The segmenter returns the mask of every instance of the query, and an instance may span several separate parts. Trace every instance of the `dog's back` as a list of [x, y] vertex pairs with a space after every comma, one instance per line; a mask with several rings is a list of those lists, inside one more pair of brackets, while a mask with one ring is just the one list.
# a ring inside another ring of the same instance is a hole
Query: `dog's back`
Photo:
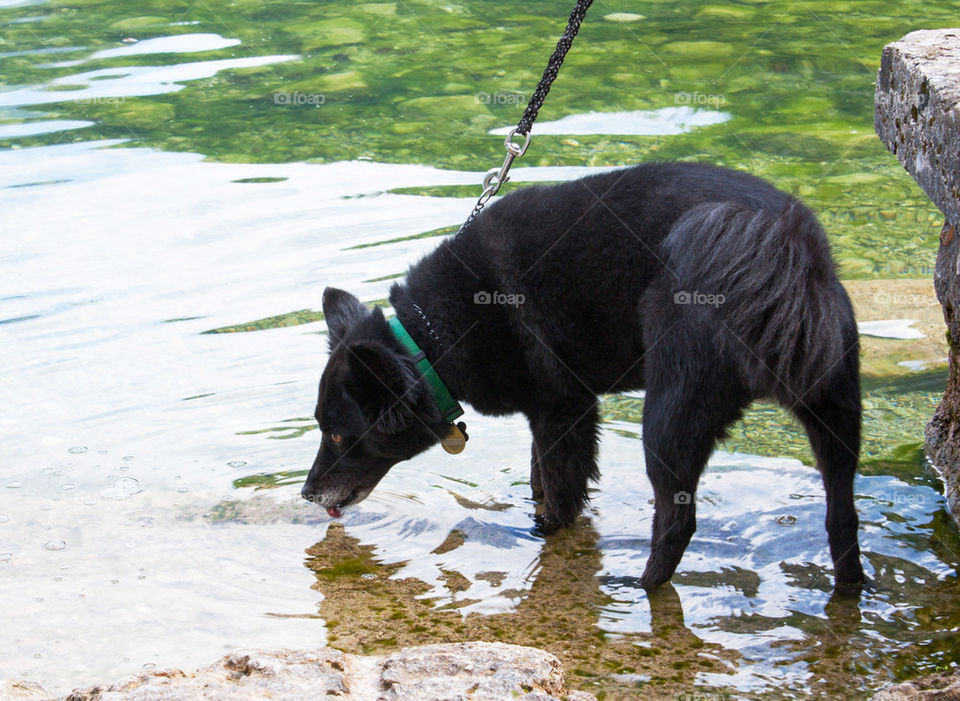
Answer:
[[[825, 236], [809, 209], [761, 179], [735, 171], [694, 163], [654, 163], [616, 170], [557, 185], [522, 188], [493, 205], [464, 232], [443, 244], [452, 254], [443, 274], [454, 274], [461, 299], [472, 303], [475, 294], [497, 292], [523, 304], [468, 307], [464, 312], [487, 323], [487, 333], [512, 346], [516, 339], [534, 335], [543, 343], [521, 347], [530, 356], [546, 356], [532, 361], [532, 366], [563, 364], [595, 393], [636, 388], [644, 385], [643, 355], [649, 345], [650, 318], [679, 319], [682, 304], [690, 302], [683, 315], [727, 324], [759, 358], [748, 362], [756, 395], [775, 392], [776, 384], [757, 362], [783, 377], [798, 381], [798, 392], [811, 381], [811, 368], [835, 363], [841, 344], [839, 328], [852, 325], [852, 312], [834, 273]], [[425, 289], [449, 286], [434, 266], [417, 266], [408, 277], [409, 285]], [[797, 344], [805, 345], [806, 368], [794, 367]], [[714, 304], [717, 314], [709, 314], [697, 303]], [[727, 346], [730, 353], [745, 352], [744, 347]], [[793, 328], [793, 319], [804, 322], [799, 330]]]

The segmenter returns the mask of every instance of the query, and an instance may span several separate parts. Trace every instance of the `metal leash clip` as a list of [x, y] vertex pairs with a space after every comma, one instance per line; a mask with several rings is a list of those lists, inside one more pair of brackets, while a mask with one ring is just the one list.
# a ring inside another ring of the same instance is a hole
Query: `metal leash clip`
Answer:
[[522, 144], [512, 141], [518, 130], [515, 126], [505, 138], [504, 143], [507, 153], [503, 163], [499, 169], [494, 168], [487, 172], [483, 180], [483, 193], [480, 197], [484, 202], [497, 193], [501, 186], [509, 180], [508, 173], [514, 160], [524, 155], [531, 141], [531, 132], [527, 133]]

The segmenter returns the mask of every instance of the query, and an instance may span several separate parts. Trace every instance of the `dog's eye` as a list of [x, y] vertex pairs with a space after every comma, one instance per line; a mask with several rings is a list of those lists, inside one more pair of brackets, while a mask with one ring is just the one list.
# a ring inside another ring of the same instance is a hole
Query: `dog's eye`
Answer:
[[329, 435], [332, 441], [335, 445], [340, 445], [342, 442], [342, 435], [340, 434], [334, 433]]

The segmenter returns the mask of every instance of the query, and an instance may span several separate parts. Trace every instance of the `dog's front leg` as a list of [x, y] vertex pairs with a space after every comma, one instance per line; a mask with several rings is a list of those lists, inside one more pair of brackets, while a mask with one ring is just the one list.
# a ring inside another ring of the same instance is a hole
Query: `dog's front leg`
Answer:
[[598, 413], [596, 399], [590, 396], [589, 400], [572, 401], [530, 417], [533, 440], [531, 475], [531, 487], [536, 499], [538, 490], [542, 494], [543, 508], [537, 519], [538, 531], [545, 535], [572, 523], [580, 513], [588, 500], [588, 482], [599, 477], [597, 465]]
[[530, 485], [533, 498], [540, 501], [544, 497], [543, 482], [541, 473], [540, 458], [540, 453], [535, 437], [531, 443]]

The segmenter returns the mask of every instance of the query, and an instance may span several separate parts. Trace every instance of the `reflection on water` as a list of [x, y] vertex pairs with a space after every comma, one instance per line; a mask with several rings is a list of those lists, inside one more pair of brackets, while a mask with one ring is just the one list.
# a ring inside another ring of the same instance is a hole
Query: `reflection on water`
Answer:
[[[792, 696], [809, 691], [826, 695], [861, 694], [907, 672], [935, 669], [955, 658], [956, 628], [960, 623], [960, 608], [947, 603], [957, 590], [958, 539], [944, 517], [942, 496], [928, 486], [887, 476], [859, 477], [857, 487], [864, 565], [871, 582], [859, 601], [834, 595], [824, 527], [825, 505], [817, 472], [794, 461], [717, 453], [698, 492], [698, 528], [671, 586], [650, 599], [638, 584], [648, 551], [653, 494], [643, 474], [638, 441], [607, 431], [602, 450], [603, 473], [589, 511], [576, 528], [544, 540], [529, 536], [531, 508], [521, 466], [501, 467], [494, 445], [505, 438], [494, 422], [471, 429], [475, 461], [487, 463], [484, 484], [467, 485], [453, 478], [462, 469], [452, 464], [443, 475], [413, 473], [388, 476], [383, 490], [328, 529], [307, 561], [325, 598], [318, 611], [328, 621], [332, 644], [353, 651], [379, 651], [399, 645], [473, 638], [543, 646], [561, 657], [585, 688], [610, 692], [683, 693], [695, 679], [699, 689], [751, 691]], [[433, 452], [428, 467], [451, 460]], [[400, 482], [416, 496], [394, 492]]]
[[[536, 134], [591, 135], [604, 134], [627, 135], [673, 135], [687, 133], [697, 127], [719, 124], [729, 120], [731, 115], [727, 113], [709, 110], [696, 110], [685, 106], [664, 108], [653, 111], [639, 111], [612, 113], [594, 113], [571, 115], [555, 121], [537, 121]], [[512, 127], [490, 130], [492, 134], [507, 135]]]
[[123, 102], [126, 97], [153, 95], [181, 90], [180, 82], [208, 78], [223, 70], [254, 67], [296, 59], [296, 56], [266, 56], [238, 59], [229, 59], [184, 63], [173, 66], [147, 66], [141, 65], [99, 69], [74, 74], [53, 80], [45, 86], [29, 87], [0, 92], [0, 107], [11, 105], [22, 106], [31, 106], [62, 102], [66, 100], [110, 104]]
[[[652, 500], [639, 445], [643, 393], [605, 398], [601, 481], [579, 526], [544, 540], [532, 535], [528, 479], [529, 434], [523, 419], [470, 417], [470, 449], [455, 458], [436, 450], [394, 469], [373, 495], [337, 523], [296, 495], [318, 438], [309, 414], [327, 347], [319, 301], [324, 285], [337, 285], [381, 305], [392, 282], [464, 217], [501, 142], [488, 134], [514, 117], [501, 103], [535, 76], [511, 71], [496, 95], [486, 81], [548, 33], [548, 3], [519, 19], [509, 6], [484, 5], [482, 17], [432, 6], [231, 3], [167, 18], [33, 0], [0, 0], [0, 62], [8, 87], [0, 93], [0, 340], [1, 348], [0, 598], [3, 602], [2, 676], [36, 679], [55, 692], [152, 667], [201, 665], [230, 648], [334, 645], [359, 652], [441, 640], [485, 639], [536, 644], [555, 652], [581, 687], [607, 692], [855, 693], [957, 663], [959, 541], [919, 452], [920, 431], [944, 382], [937, 328], [924, 316], [873, 306], [869, 320], [923, 318], [925, 340], [863, 340], [873, 376], [864, 378], [866, 451], [856, 493], [869, 586], [859, 601], [832, 598], [822, 490], [803, 437], [777, 408], [756, 406], [713, 459], [699, 491], [699, 529], [671, 586], [648, 598], [636, 582], [649, 549]], [[694, 156], [749, 168], [809, 197], [828, 224], [847, 272], [914, 274], [901, 260], [932, 261], [938, 216], [869, 132], [869, 70], [844, 46], [810, 52], [804, 21], [769, 24], [766, 8], [694, 6], [712, 36], [681, 42], [670, 3], [645, 8], [646, 50], [636, 55], [636, 22], [609, 11], [570, 60], [585, 76], [574, 90], [556, 88], [537, 148], [511, 173], [514, 183], [562, 180], [649, 157]], [[501, 20], [528, 28], [524, 42], [503, 44]], [[608, 74], [609, 55], [638, 60], [636, 73]], [[855, 32], [865, 54], [879, 52], [879, 38]], [[719, 93], [692, 84], [705, 76], [726, 80]], [[759, 66], [732, 58], [756, 49]], [[469, 50], [470, 71], [451, 65]], [[640, 95], [637, 76], [656, 75]], [[933, 2], [929, 16], [952, 10]]]

